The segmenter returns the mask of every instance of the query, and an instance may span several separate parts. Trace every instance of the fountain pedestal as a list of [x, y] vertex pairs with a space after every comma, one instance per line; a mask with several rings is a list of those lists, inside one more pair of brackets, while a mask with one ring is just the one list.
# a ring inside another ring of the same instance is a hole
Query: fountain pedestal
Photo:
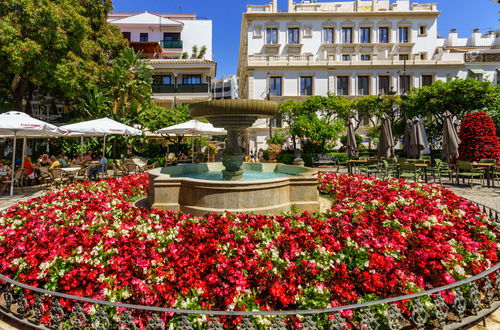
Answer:
[[238, 131], [230, 129], [228, 132], [228, 137], [226, 142], [226, 146], [222, 156], [222, 162], [225, 168], [226, 169], [222, 170], [223, 179], [230, 181], [241, 180], [243, 175], [243, 171], [241, 167], [244, 160], [244, 156], [238, 142]]

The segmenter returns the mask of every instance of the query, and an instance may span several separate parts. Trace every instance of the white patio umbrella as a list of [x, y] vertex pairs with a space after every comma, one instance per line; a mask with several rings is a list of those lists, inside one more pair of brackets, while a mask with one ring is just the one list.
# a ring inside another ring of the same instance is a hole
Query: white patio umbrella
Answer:
[[13, 190], [15, 170], [16, 143], [16, 139], [18, 136], [25, 137], [42, 137], [51, 136], [49, 137], [65, 135], [67, 131], [56, 126], [31, 117], [24, 112], [11, 111], [1, 114], [0, 115], [0, 135], [14, 138], [13, 142], [12, 173], [10, 191], [10, 196], [13, 196]]
[[[215, 128], [212, 124], [208, 123], [204, 123], [197, 120], [190, 120], [190, 121], [183, 123], [163, 128], [157, 131], [158, 134], [172, 135], [176, 135], [191, 136], [191, 137], [198, 136], [206, 136], [225, 135], [228, 133], [222, 128]], [[194, 143], [192, 143], [192, 151], [193, 155], [192, 160], [194, 163]]]
[[127, 125], [120, 123], [109, 118], [103, 118], [99, 119], [76, 123], [62, 126], [60, 127], [70, 132], [70, 136], [81, 136], [81, 143], [83, 143], [83, 138], [82, 134], [85, 136], [103, 136], [104, 138], [103, 152], [105, 155], [106, 141], [106, 137], [109, 135], [132, 135], [136, 136], [142, 134], [142, 131]]

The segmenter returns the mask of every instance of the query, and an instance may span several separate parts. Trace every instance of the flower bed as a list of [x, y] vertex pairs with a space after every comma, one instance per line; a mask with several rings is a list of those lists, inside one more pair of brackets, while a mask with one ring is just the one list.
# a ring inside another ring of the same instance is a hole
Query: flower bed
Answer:
[[[453, 282], [484, 270], [498, 262], [498, 249], [495, 227], [473, 204], [438, 186], [394, 180], [386, 181], [360, 176], [321, 174], [319, 178], [319, 190], [336, 200], [330, 211], [320, 214], [287, 215], [270, 217], [244, 214], [223, 216], [211, 215], [202, 218], [135, 207], [128, 202], [147, 192], [147, 175], [142, 174], [98, 183], [77, 184], [12, 207], [2, 213], [0, 219], [0, 273], [22, 282], [55, 291], [104, 300], [177, 308], [231, 310], [265, 310], [322, 308], [408, 294]], [[400, 309], [407, 311], [405, 304], [401, 302]]]

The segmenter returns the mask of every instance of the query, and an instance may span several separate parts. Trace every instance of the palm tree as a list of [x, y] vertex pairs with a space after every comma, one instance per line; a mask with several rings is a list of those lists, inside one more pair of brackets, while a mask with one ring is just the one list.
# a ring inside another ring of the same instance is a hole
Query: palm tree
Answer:
[[198, 52], [198, 46], [194, 45], [192, 48], [192, 52], [191, 57], [193, 59], [202, 59], [205, 57], [207, 49], [206, 46], [202, 46], [200, 50]]

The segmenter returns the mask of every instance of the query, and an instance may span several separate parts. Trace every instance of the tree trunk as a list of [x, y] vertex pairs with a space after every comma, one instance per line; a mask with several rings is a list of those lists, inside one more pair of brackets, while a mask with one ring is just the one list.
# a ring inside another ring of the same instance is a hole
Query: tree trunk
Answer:
[[12, 86], [12, 91], [11, 89], [13, 102], [12, 103], [13, 110], [19, 111], [23, 112], [23, 101], [27, 93], [28, 89], [28, 83], [29, 83], [27, 79], [17, 76], [16, 76], [13, 81]]

